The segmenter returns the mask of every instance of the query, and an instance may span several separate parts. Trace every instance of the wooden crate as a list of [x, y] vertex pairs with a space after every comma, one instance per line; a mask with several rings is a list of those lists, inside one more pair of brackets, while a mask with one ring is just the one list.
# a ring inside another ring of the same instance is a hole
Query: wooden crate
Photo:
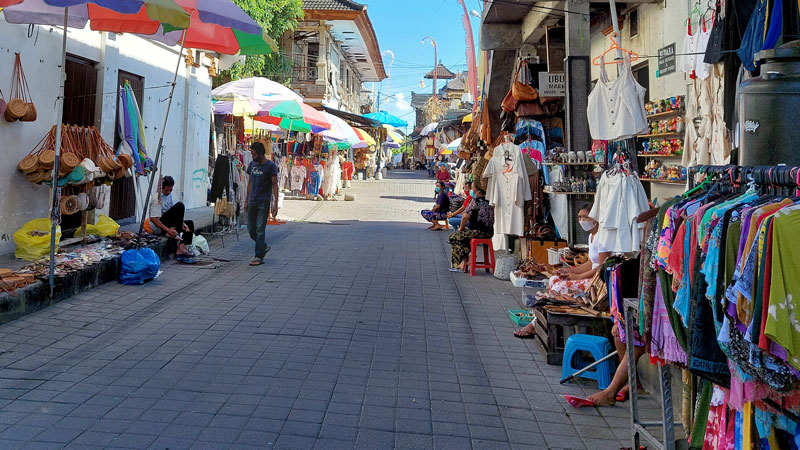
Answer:
[[567, 339], [574, 334], [578, 333], [611, 337], [611, 332], [612, 323], [610, 318], [576, 314], [562, 313], [555, 313], [547, 310], [543, 307], [534, 308], [536, 318], [535, 325], [536, 339], [542, 348], [549, 365], [562, 365], [564, 347]]

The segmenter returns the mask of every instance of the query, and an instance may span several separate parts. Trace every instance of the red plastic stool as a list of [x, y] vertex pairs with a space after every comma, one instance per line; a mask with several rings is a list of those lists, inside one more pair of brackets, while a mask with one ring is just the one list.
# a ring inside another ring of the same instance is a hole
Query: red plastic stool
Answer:
[[[484, 269], [488, 272], [495, 270], [495, 257], [491, 239], [471, 239], [470, 244], [471, 248], [469, 265], [470, 267], [470, 275], [475, 276], [476, 269]], [[483, 245], [483, 262], [477, 262], [477, 251], [479, 245]]]

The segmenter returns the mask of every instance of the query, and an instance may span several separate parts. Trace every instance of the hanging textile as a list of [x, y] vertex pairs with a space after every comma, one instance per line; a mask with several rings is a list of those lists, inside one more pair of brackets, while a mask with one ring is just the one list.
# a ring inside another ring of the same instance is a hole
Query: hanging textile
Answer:
[[523, 236], [525, 221], [524, 202], [532, 199], [528, 177], [519, 147], [511, 143], [503, 143], [495, 148], [492, 156], [483, 172], [483, 178], [487, 179], [486, 198], [495, 209], [495, 216], [493, 245], [496, 250], [504, 249], [507, 245], [505, 235]]

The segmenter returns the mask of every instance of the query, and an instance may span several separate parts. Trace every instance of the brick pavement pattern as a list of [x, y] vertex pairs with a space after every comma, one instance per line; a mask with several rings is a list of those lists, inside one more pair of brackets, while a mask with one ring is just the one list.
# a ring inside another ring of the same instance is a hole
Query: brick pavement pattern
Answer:
[[595, 390], [591, 384], [559, 385], [560, 368], [546, 365], [532, 340], [516, 340], [505, 310], [517, 307], [518, 289], [487, 274], [474, 277], [449, 272], [447, 233], [427, 231], [418, 211], [433, 204], [433, 184], [420, 172], [393, 172], [387, 180], [354, 182], [357, 202], [288, 201], [282, 214], [300, 221], [269, 228], [266, 236], [272, 248], [263, 267], [248, 267], [254, 246], [243, 231], [238, 242], [231, 236], [211, 242], [215, 257], [231, 260], [213, 269], [165, 262], [162, 277], [144, 286], [105, 285], [0, 327], [0, 449], [98, 448], [207, 449], [508, 449], [616, 449], [630, 441], [627, 404], [601, 410], [569, 408], [560, 396], [565, 393], [584, 395]]

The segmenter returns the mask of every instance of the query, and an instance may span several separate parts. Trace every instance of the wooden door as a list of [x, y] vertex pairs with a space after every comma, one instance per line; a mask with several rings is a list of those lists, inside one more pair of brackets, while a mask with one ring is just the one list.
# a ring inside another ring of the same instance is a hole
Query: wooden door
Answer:
[[[128, 222], [135, 220], [136, 208], [136, 195], [134, 185], [134, 178], [130, 177], [125, 177], [112, 182], [109, 209], [109, 217], [119, 222]], [[118, 77], [118, 82], [115, 88], [116, 92], [127, 80], [130, 85], [141, 111], [143, 100], [144, 77], [120, 70]], [[119, 108], [123, 107], [119, 103], [119, 97], [117, 94], [117, 123], [115, 129], [115, 139], [114, 144], [116, 150], [122, 138], [119, 133]]]

